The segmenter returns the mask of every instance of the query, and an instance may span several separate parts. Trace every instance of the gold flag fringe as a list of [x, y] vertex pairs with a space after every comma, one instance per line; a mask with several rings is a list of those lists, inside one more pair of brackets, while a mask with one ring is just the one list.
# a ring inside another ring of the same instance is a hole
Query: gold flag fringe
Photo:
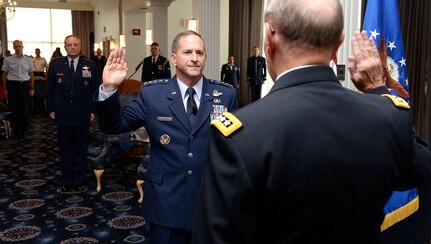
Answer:
[[395, 224], [406, 218], [415, 212], [419, 209], [419, 198], [417, 195], [415, 198], [403, 206], [390, 213], [386, 215], [383, 222], [381, 226], [381, 232], [382, 232], [390, 227]]

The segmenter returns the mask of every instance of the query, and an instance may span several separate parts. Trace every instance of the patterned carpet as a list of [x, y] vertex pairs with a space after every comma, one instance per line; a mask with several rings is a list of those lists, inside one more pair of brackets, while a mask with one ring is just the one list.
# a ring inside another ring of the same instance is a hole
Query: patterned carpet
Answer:
[[145, 239], [149, 230], [144, 220], [140, 215], [140, 207], [137, 201], [139, 195], [135, 183], [136, 178], [132, 171], [130, 176], [123, 177], [120, 169], [106, 170], [102, 177], [102, 192], [96, 192], [96, 180], [90, 168], [86, 177], [87, 189], [83, 192], [71, 194], [62, 194], [57, 191], [60, 184], [59, 162], [55, 126], [46, 114], [35, 114], [31, 116], [29, 132], [25, 139], [7, 139], [3, 136], [0, 140], [0, 243], [7, 243], [11, 242], [26, 243], [149, 243]]

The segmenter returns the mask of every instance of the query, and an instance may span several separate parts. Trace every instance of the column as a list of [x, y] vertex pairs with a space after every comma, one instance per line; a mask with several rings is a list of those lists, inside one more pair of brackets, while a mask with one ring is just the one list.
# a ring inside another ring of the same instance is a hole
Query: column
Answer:
[[161, 55], [168, 58], [170, 53], [170, 49], [168, 37], [168, 14], [167, 7], [175, 0], [152, 0], [151, 3], [150, 14], [151, 12], [151, 28], [153, 31], [153, 41], [158, 42], [161, 50]]
[[356, 30], [360, 30], [361, 20], [361, 9], [362, 1], [339, 0], [343, 7], [344, 17], [344, 21], [345, 25], [344, 28], [345, 34], [345, 38], [343, 43], [340, 47], [337, 52], [337, 63], [340, 65], [345, 65], [345, 80], [341, 84], [345, 87], [353, 90], [357, 90], [353, 84], [350, 79], [350, 75], [348, 71], [347, 66], [348, 57], [352, 52], [351, 44], [351, 40], [353, 35]]
[[[206, 66], [204, 70], [204, 76], [210, 79], [215, 79], [219, 80], [220, 72], [220, 27], [220, 0], [193, 0], [193, 17], [199, 21], [198, 30], [204, 41], [208, 58], [207, 59]], [[223, 33], [227, 35], [229, 33]]]

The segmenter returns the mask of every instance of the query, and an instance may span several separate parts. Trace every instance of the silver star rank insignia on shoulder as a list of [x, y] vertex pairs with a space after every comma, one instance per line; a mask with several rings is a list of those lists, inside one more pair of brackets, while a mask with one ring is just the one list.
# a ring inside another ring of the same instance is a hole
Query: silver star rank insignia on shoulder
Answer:
[[227, 112], [225, 112], [221, 117], [215, 120], [211, 121], [211, 125], [215, 126], [222, 134], [226, 137], [230, 135], [234, 132], [241, 128], [243, 126], [242, 122], [231, 113]]

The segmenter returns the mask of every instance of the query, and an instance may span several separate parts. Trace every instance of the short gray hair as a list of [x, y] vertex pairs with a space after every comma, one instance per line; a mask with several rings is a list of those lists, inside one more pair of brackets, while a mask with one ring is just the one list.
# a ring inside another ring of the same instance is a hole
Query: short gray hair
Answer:
[[[193, 35], [198, 36], [202, 41], [203, 44], [204, 42], [201, 36], [201, 35], [194, 31], [190, 30], [186, 30], [186, 31], [181, 32], [177, 34], [173, 41], [171, 51], [172, 53], [176, 53], [178, 51], [179, 47], [179, 42], [181, 38], [186, 36]], [[204, 46], [204, 50], [206, 53], [205, 47], [205, 43]]]
[[74, 38], [78, 39], [79, 42], [81, 42], [81, 39], [76, 35], [73, 34], [66, 36], [64, 40], [64, 44], [66, 44], [66, 40], [71, 37], [76, 37]]
[[273, 27], [285, 38], [297, 47], [320, 49], [325, 48], [334, 48], [337, 44], [339, 39], [343, 32], [343, 28], [344, 24], [342, 8], [339, 0], [327, 0], [333, 3], [325, 3], [325, 9], [314, 7], [315, 3], [314, 0], [309, 1], [305, 0], [272, 0], [266, 8], [264, 17], [265, 21], [272, 20], [275, 22]]

